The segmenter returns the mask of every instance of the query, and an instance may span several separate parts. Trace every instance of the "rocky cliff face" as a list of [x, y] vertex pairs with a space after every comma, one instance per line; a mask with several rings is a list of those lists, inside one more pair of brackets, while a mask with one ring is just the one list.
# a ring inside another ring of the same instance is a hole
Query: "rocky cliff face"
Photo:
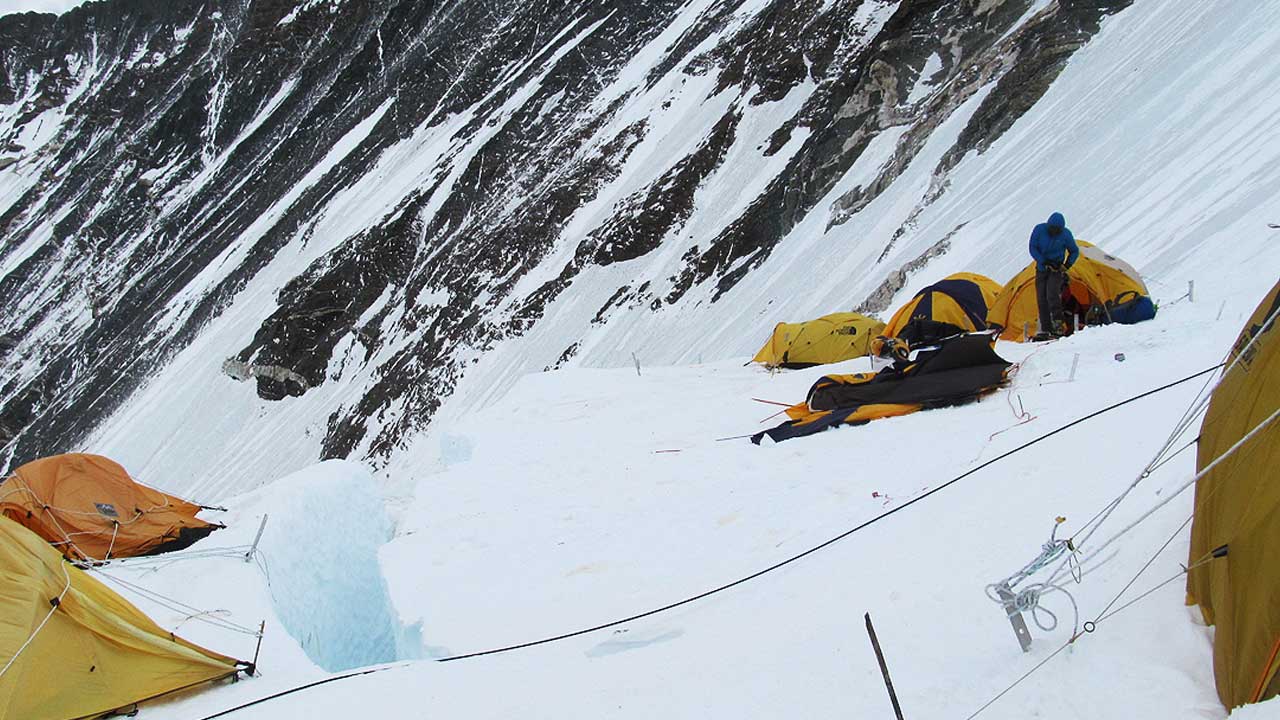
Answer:
[[[962, 106], [967, 108], [960, 130], [949, 135], [918, 211], [948, 190], [948, 174], [967, 153], [983, 151], [1039, 99], [1075, 51], [1130, 0], [675, 0], [577, 2], [376, 0], [106, 0], [58, 16], [26, 14], [0, 17], [0, 438], [14, 463], [75, 445], [197, 341], [224, 394], [252, 384], [268, 415], [277, 404], [337, 387], [324, 411], [320, 455], [380, 458], [425, 425], [471, 367], [498, 343], [548, 326], [547, 308], [569, 298], [595, 303], [581, 322], [555, 318], [556, 363], [572, 362], [594, 329], [627, 314], [675, 313], [692, 304], [719, 302], [811, 217], [835, 229], [885, 193]], [[629, 281], [575, 296], [584, 272], [614, 266], [631, 268]], [[857, 184], [849, 173], [877, 142], [892, 148]], [[895, 232], [875, 239], [884, 260], [911, 225], [910, 216]], [[242, 331], [213, 335], [210, 328], [233, 320]]]

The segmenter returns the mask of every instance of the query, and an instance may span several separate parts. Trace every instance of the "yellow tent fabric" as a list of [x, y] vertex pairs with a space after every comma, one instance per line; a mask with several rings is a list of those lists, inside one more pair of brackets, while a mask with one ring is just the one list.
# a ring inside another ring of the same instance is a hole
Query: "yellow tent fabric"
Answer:
[[762, 363], [771, 368], [778, 367], [797, 368], [838, 362], [869, 354], [872, 339], [883, 331], [885, 323], [853, 311], [826, 315], [816, 319], [798, 323], [778, 323], [770, 338], [754, 357], [753, 362]]
[[33, 532], [8, 519], [0, 517], [0, 669], [0, 720], [66, 720], [96, 716], [149, 698], [237, 673], [237, 661], [200, 647], [170, 634], [105, 585], [65, 560], [60, 553]]
[[[1085, 241], [1077, 241], [1081, 255], [1068, 272], [1068, 288], [1073, 298], [1081, 307], [1102, 306], [1128, 296], [1128, 292], [1149, 297], [1148, 291], [1139, 274], [1132, 266]], [[1016, 341], [1024, 341], [1024, 326], [1029, 328], [1029, 334], [1036, 334], [1039, 318], [1035, 286], [1036, 267], [1033, 261], [1004, 286], [987, 316], [988, 325], [1002, 327], [1001, 339]]]
[[0, 484], [0, 513], [31, 529], [73, 559], [92, 560], [149, 555], [185, 548], [221, 526], [196, 518], [201, 506], [136, 483], [118, 463], [99, 455], [73, 453], [44, 458], [24, 464]]
[[892, 338], [901, 337], [910, 323], [941, 324], [953, 327], [947, 334], [978, 331], [986, 329], [985, 319], [989, 308], [993, 306], [1001, 290], [1001, 286], [989, 277], [975, 273], [962, 272], [950, 275], [923, 289], [896, 311], [887, 324], [882, 335]]
[[[1206, 622], [1215, 625], [1214, 662], [1217, 690], [1224, 705], [1230, 708], [1280, 695], [1280, 511], [1280, 483], [1276, 472], [1280, 465], [1280, 339], [1280, 286], [1278, 282], [1247, 322], [1228, 359], [1228, 370], [1214, 393], [1202, 426], [1196, 466], [1202, 471], [1256, 429], [1261, 429], [1197, 481], [1187, 588], [1189, 604], [1199, 604]], [[1225, 545], [1226, 555], [1193, 567]]]

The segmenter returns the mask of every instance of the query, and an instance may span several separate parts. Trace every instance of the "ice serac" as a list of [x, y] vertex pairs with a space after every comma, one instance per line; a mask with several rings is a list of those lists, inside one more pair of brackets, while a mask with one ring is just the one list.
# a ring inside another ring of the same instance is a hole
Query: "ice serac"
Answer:
[[[93, 439], [164, 465], [185, 439], [210, 437], [208, 416], [245, 418], [188, 470], [197, 475], [267, 434], [314, 438], [263, 453], [277, 474], [320, 457], [365, 457], [380, 462], [428, 424], [477, 362], [511, 339], [536, 335], [538, 350], [512, 361], [487, 385], [495, 391], [520, 373], [568, 361], [607, 362], [599, 339], [621, 320], [715, 304], [811, 221], [820, 233], [840, 227], [890, 188], [932, 142], [943, 142], [923, 205], [946, 193], [948, 174], [967, 153], [985, 150], [1043, 95], [1072, 54], [1130, 0], [1080, 2], [896, 0], [653, 0], [623, 3], [221, 0], [170, 2], [107, 0], [57, 15], [11, 15], [0, 22], [0, 261], [0, 440], [17, 462]], [[132, 428], [168, 423], [176, 440], [165, 447], [133, 448], [121, 440]], [[175, 422], [152, 411], [178, 385], [188, 388], [183, 402], [205, 411]], [[910, 219], [885, 237], [857, 238], [886, 252], [910, 227]], [[587, 311], [548, 313], [567, 297]]]
[[378, 560], [379, 548], [391, 538], [392, 528], [378, 489], [368, 471], [354, 462], [331, 460], [305, 469], [276, 482], [253, 502], [268, 516], [259, 548], [264, 559], [273, 605], [282, 624], [316, 664], [332, 672], [416, 656], [417, 628], [403, 628], [391, 605]]

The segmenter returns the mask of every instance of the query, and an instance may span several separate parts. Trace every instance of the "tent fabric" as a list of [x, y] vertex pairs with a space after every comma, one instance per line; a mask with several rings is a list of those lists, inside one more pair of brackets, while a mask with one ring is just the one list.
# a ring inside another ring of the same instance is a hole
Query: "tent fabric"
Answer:
[[39, 536], [7, 518], [0, 518], [0, 669], [0, 718], [31, 720], [65, 720], [97, 716], [166, 693], [233, 675], [243, 663], [193, 644], [162, 629], [129, 602], [78, 567], [73, 566]]
[[[1197, 481], [1187, 586], [1188, 604], [1199, 604], [1206, 623], [1214, 624], [1214, 665], [1218, 694], [1227, 709], [1280, 694], [1280, 574], [1280, 483], [1276, 483], [1276, 468], [1280, 466], [1280, 421], [1272, 421]], [[1214, 393], [1202, 425], [1197, 460], [1200, 472], [1276, 413], [1280, 401], [1280, 283], [1276, 285], [1250, 317], [1228, 357], [1228, 369]], [[1193, 567], [1225, 545], [1226, 555]]]
[[872, 339], [882, 332], [885, 326], [883, 322], [859, 313], [846, 312], [826, 315], [816, 319], [798, 323], [778, 323], [769, 339], [753, 358], [753, 362], [764, 364], [771, 368], [802, 368], [838, 362], [870, 354]]
[[1004, 384], [1011, 364], [995, 353], [989, 334], [979, 333], [960, 336], [943, 341], [937, 349], [920, 352], [915, 360], [894, 365], [879, 372], [824, 376], [812, 386], [805, 402], [787, 408], [789, 420], [776, 427], [752, 436], [752, 442], [758, 444], [766, 437], [778, 441], [810, 435], [834, 426], [863, 424], [875, 419], [904, 415], [921, 410], [956, 405], [976, 399]]
[[[1084, 311], [1091, 311], [1098, 316], [1099, 322], [1110, 322], [1109, 308], [1139, 298], [1149, 298], [1150, 294], [1137, 271], [1129, 264], [1084, 241], [1076, 241], [1081, 250], [1078, 260], [1067, 272], [1068, 276], [1067, 290], [1073, 303]], [[1036, 266], [1033, 261], [1005, 285], [987, 315], [987, 326], [1002, 328], [1001, 339], [1015, 341], [1024, 341], [1024, 327], [1028, 336], [1037, 333], [1039, 317], [1035, 285]]]
[[185, 548], [221, 526], [196, 518], [200, 506], [136, 483], [119, 464], [105, 457], [87, 454], [65, 454], [30, 462], [20, 467], [0, 484], [0, 513], [29, 528], [61, 550], [67, 557], [78, 560], [100, 560], [156, 554]]
[[1001, 289], [1000, 285], [988, 277], [974, 273], [956, 273], [922, 289], [908, 302], [897, 310], [887, 324], [883, 334], [887, 337], [905, 340], [911, 345], [934, 342], [952, 335], [985, 330], [988, 310], [994, 303]]

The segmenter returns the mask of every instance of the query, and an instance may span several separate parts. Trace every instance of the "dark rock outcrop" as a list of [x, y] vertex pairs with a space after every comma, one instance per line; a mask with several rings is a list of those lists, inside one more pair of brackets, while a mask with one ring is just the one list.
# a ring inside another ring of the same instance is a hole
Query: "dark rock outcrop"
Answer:
[[[1097, 31], [1100, 19], [1131, 0], [1061, 0], [1018, 28], [1031, 0], [775, 0], [753, 14], [732, 0], [713, 1], [695, 18], [680, 0], [562, 3], [547, 0], [315, 2], [304, 0], [112, 0], [87, 4], [60, 16], [25, 14], [0, 17], [0, 146], [23, 158], [0, 173], [22, 173], [22, 192], [0, 203], [0, 332], [10, 339], [0, 391], [0, 433], [17, 461], [71, 447], [204, 331], [287, 248], [327, 247], [294, 271], [246, 346], [221, 348], [228, 375], [254, 381], [262, 399], [303, 395], [329, 382], [336, 348], [358, 346], [357, 360], [378, 363], [328, 419], [323, 455], [384, 454], [430, 419], [478, 354], [542, 321], [547, 307], [587, 269], [641, 259], [681, 232], [697, 210], [697, 192], [722, 169], [752, 109], [798, 95], [804, 103], [758, 150], [767, 159], [789, 148], [784, 169], [711, 237], [696, 238], [667, 289], [623, 286], [594, 317], [599, 324], [619, 309], [677, 304], [692, 287], [706, 285], [717, 300], [764, 260], [800, 220], [817, 211], [839, 224], [886, 191], [939, 125], [984, 87], [994, 86], [935, 171], [936, 193], [945, 191], [945, 175], [968, 151], [983, 151], [1042, 95], [1070, 56]], [[691, 151], [661, 158], [661, 171], [613, 205], [601, 221], [570, 237], [565, 230], [621, 173], [652, 131], [648, 119], [674, 100], [651, 92], [669, 78], [713, 78], [711, 97], [729, 99]], [[907, 125], [896, 154], [871, 183], [821, 205], [879, 132]], [[930, 55], [941, 63], [923, 100], [906, 102]], [[562, 256], [551, 278], [516, 294], [534, 267]], [[338, 237], [324, 235], [325, 220], [344, 213], [364, 219]], [[627, 69], [644, 48], [675, 26], [647, 67]]]

